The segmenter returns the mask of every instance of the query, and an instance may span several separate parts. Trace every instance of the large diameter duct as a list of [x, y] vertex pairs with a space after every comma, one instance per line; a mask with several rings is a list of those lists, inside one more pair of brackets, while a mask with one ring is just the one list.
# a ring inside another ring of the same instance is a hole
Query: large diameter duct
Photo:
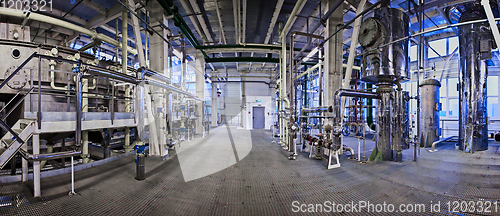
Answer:
[[[394, 43], [372, 51], [366, 54], [363, 60], [362, 80], [370, 83], [377, 84], [383, 80], [394, 82], [397, 80], [406, 80], [410, 77], [408, 68], [409, 62], [408, 54], [409, 48], [409, 42], [406, 40], [400, 42]], [[364, 20], [360, 28], [359, 42], [364, 49], [376, 47], [380, 45], [388, 43], [401, 38], [409, 36], [409, 17], [402, 11], [398, 9], [384, 7], [376, 9], [364, 16]]]
[[[488, 149], [487, 124], [487, 77], [488, 73], [487, 69], [486, 60], [491, 58], [492, 40], [491, 34], [488, 23], [476, 23], [472, 24], [459, 26], [459, 37], [460, 69], [459, 77], [460, 81], [460, 105], [459, 128], [459, 148], [464, 151], [471, 152]], [[486, 18], [483, 7], [478, 3], [469, 3], [452, 8], [450, 12], [454, 15], [460, 17], [459, 22], [463, 22]]]
[[431, 147], [432, 143], [439, 140], [440, 133], [439, 124], [439, 111], [441, 111], [441, 106], [439, 101], [440, 97], [440, 89], [441, 85], [439, 81], [435, 79], [424, 79], [420, 84], [421, 110], [420, 120], [419, 122], [421, 126], [420, 143], [420, 147]]

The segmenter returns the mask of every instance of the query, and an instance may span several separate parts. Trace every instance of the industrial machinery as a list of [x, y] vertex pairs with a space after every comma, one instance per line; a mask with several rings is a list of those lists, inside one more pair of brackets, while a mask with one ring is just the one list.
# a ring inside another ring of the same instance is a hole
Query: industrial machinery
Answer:
[[421, 125], [420, 143], [420, 147], [431, 147], [432, 143], [438, 140], [441, 133], [439, 126], [439, 113], [441, 110], [441, 103], [439, 102], [440, 96], [439, 94], [441, 85], [438, 80], [429, 78], [422, 81], [419, 86], [420, 90], [421, 106], [421, 111], [419, 124]]
[[[459, 149], [469, 152], [484, 150], [488, 149], [488, 132], [487, 101], [487, 79], [488, 73], [487, 66], [487, 62], [491, 57], [491, 50], [495, 44], [492, 40], [492, 34], [488, 24], [484, 22], [468, 24], [459, 26], [460, 71], [459, 76], [460, 83], [459, 88], [460, 107], [459, 128]], [[486, 18], [485, 10], [481, 4], [477, 2], [472, 2], [450, 8], [450, 16], [459, 18], [458, 22], [464, 22]], [[498, 13], [496, 1], [491, 3], [494, 13]]]
[[[36, 196], [39, 196], [39, 182], [41, 170], [64, 168], [69, 165], [64, 158], [73, 157], [77, 159], [75, 164], [84, 164], [132, 151], [134, 147], [133, 142], [141, 143], [138, 153], [139, 162], [143, 162], [145, 154], [168, 157], [168, 148], [181, 139], [193, 139], [196, 133], [205, 133], [197, 130], [197, 118], [203, 118], [203, 113], [198, 113], [198, 107], [203, 105], [202, 100], [180, 87], [173, 84], [170, 78], [159, 72], [143, 67], [137, 69], [112, 61], [98, 59], [84, 50], [75, 50], [68, 47], [31, 43], [29, 29], [17, 24], [0, 23], [1, 29], [0, 49], [5, 63], [0, 65], [0, 94], [2, 138], [0, 142], [0, 169], [9, 166], [15, 175], [17, 165], [15, 158], [23, 156], [22, 169], [23, 176], [27, 176], [29, 161], [33, 162]], [[174, 119], [173, 98], [183, 106], [178, 116]], [[143, 170], [145, 166], [138, 164], [138, 170]]]
[[408, 15], [397, 9], [391, 8], [387, 5], [382, 5], [382, 7], [375, 9], [364, 16], [360, 30], [359, 41], [365, 53], [363, 60], [363, 66], [361, 74], [361, 80], [376, 85], [377, 87], [375, 92], [361, 91], [342, 89], [335, 93], [334, 106], [335, 125], [333, 134], [334, 145], [341, 147], [341, 136], [343, 125], [343, 109], [341, 99], [342, 96], [356, 97], [378, 99], [377, 108], [378, 135], [376, 139], [376, 147], [372, 153], [372, 159], [377, 160], [393, 160], [402, 161], [402, 156], [401, 151], [409, 148], [409, 126], [408, 111], [409, 93], [401, 89], [401, 82], [408, 80], [409, 74], [408, 41], [403, 41], [392, 43], [395, 39], [407, 37], [409, 34]]

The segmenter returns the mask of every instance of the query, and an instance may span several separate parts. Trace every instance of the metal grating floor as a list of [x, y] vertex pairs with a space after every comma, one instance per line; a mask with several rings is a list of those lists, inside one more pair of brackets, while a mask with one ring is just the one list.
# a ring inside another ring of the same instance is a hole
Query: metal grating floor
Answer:
[[[342, 203], [365, 201], [373, 203], [412, 204], [427, 204], [441, 202], [441, 211], [432, 215], [467, 215], [444, 212], [445, 201], [457, 201], [500, 200], [500, 155], [490, 152], [484, 152], [473, 154], [465, 154], [446, 145], [437, 148], [441, 151], [431, 153], [422, 149], [418, 162], [411, 161], [412, 149], [405, 153], [406, 161], [402, 163], [388, 162], [361, 164], [354, 160], [348, 160], [346, 156], [341, 157], [342, 167], [326, 171], [326, 160], [307, 159], [308, 153], [300, 153], [296, 161], [287, 160], [287, 154], [279, 145], [271, 143], [271, 133], [263, 130], [251, 130], [252, 150], [248, 155], [232, 166], [211, 175], [185, 183], [176, 154], [166, 161], [152, 157], [146, 158], [146, 181], [134, 181], [135, 170], [134, 157], [128, 157], [92, 168], [76, 172], [76, 196], [67, 196], [70, 186], [70, 175], [56, 176], [42, 179], [42, 198], [33, 199], [29, 186], [22, 184], [14, 184], [0, 185], [0, 197], [4, 197], [23, 194], [21, 205], [0, 208], [0, 215], [288, 215], [292, 214], [292, 202], [321, 204], [327, 201]], [[357, 153], [357, 140], [346, 138], [345, 143], [351, 143]], [[363, 212], [362, 215], [390, 215], [387, 213], [371, 213]], [[404, 215], [431, 215], [430, 213], [412, 213]], [[343, 215], [360, 215], [360, 213], [343, 212]], [[373, 143], [367, 142], [367, 149], [373, 148]], [[237, 133], [236, 128], [231, 127], [231, 131]], [[500, 215], [498, 212], [489, 215]], [[325, 215], [332, 214], [321, 212]]]

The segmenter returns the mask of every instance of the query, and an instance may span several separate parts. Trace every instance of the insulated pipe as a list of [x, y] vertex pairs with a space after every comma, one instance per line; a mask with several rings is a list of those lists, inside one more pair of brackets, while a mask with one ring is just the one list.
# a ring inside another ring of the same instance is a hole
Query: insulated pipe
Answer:
[[313, 66], [314, 67], [309, 68], [304, 72], [297, 76], [294, 80], [300, 79], [302, 77], [310, 73], [321, 66], [324, 63], [319, 63]]
[[58, 159], [76, 156], [80, 155], [83, 152], [79, 151], [72, 151], [60, 152], [44, 154], [37, 154], [29, 155], [24, 152], [21, 151], [21, 156], [27, 160], [30, 161], [42, 161]]
[[321, 112], [331, 112], [333, 111], [333, 107], [331, 106], [321, 106], [323, 107], [318, 107], [304, 108], [302, 109], [302, 113], [306, 113]]
[[[90, 36], [91, 38], [95, 40], [97, 39], [110, 44], [116, 47], [123, 48], [119, 41], [113, 39], [103, 34], [97, 33], [94, 29], [94, 32], [84, 27], [73, 24], [53, 17], [40, 14], [33, 12], [26, 13], [21, 10], [10, 9], [6, 7], [0, 7], [0, 15], [17, 17], [22, 19], [27, 18], [30, 20], [38, 21], [56, 26], [59, 26], [71, 30]], [[133, 48], [126, 46], [126, 48], [129, 52], [133, 54], [137, 54], [137, 50]]]
[[[304, 0], [297, 0], [293, 9], [287, 21], [280, 34], [280, 38], [285, 38], [285, 45], [286, 43], [286, 36], [287, 32], [286, 31], [290, 26], [292, 24], [292, 20], [294, 19], [298, 12], [298, 11]], [[286, 52], [286, 51], [287, 50], [283, 51]]]
[[429, 150], [429, 152], [434, 152], [436, 151], [435, 148], [436, 145], [449, 140], [455, 137], [459, 137], [457, 136], [451, 136], [447, 137], [443, 139], [436, 141], [432, 143], [432, 150]]
[[202, 99], [198, 98], [194, 95], [189, 92], [185, 91], [186, 90], [181, 90], [169, 85], [164, 84], [153, 80], [144, 80], [145, 83], [151, 85], [152, 85], [166, 89], [166, 90], [175, 92], [186, 96], [190, 98], [194, 99], [198, 101], [203, 101]]

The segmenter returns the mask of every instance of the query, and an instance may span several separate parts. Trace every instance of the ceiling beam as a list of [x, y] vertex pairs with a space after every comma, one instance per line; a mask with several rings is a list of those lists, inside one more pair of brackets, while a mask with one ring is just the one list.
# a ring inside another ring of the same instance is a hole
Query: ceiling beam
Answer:
[[284, 32], [287, 33], [282, 35], [287, 35], [290, 30], [294, 24], [294, 23], [304, 7], [307, 1], [302, 1], [302, 3], [299, 7], [297, 11], [296, 16], [293, 17], [288, 28], [289, 29], [284, 29]]
[[216, 11], [218, 19], [219, 25], [220, 25], [220, 29], [224, 45], [225, 44], [227, 44], [226, 35], [225, 37], [224, 27], [221, 19], [220, 10], [218, 3], [218, 0], [215, 0], [214, 3], [215, 3]]
[[88, 21], [86, 27], [90, 29], [92, 29], [107, 23], [121, 16], [122, 10], [123, 10], [123, 6], [121, 4], [117, 4], [106, 10], [106, 14], [102, 14], [95, 16]]
[[91, 0], [83, 0], [82, 3], [86, 6], [103, 15], [107, 14], [106, 13], [106, 8], [103, 7], [97, 3], [96, 3]]
[[240, 24], [239, 20], [240, 14], [239, 1], [241, 0], [233, 0], [233, 14], [234, 18], [235, 36], [235, 44], [240, 44], [241, 40], [240, 33]]
[[247, 9], [247, 0], [242, 0], [243, 2], [243, 18], [242, 29], [243, 27], [242, 34], [242, 42], [245, 43], [246, 43], [246, 25]]
[[268, 44], [276, 23], [280, 12], [283, 4], [284, 0], [278, 0], [278, 1], [274, 10], [274, 11], [269, 28], [268, 29], [264, 43], [264, 44]]
[[204, 32], [206, 39], [207, 37], [208, 42], [213, 42], [213, 40], [210, 32], [202, 14], [200, 9], [196, 0], [189, 0], [190, 2], [190, 4], [193, 9], [194, 13], [198, 14], [196, 16], [200, 25]]
[[[191, 22], [194, 26], [196, 31], [201, 38], [204, 44], [207, 40], [207, 37], [202, 30], [200, 25], [196, 17], [194, 16], [189, 16], [189, 18]], [[188, 1], [186, 0], [180, 0], [181, 3], [187, 14], [192, 14], [194, 13]]]

